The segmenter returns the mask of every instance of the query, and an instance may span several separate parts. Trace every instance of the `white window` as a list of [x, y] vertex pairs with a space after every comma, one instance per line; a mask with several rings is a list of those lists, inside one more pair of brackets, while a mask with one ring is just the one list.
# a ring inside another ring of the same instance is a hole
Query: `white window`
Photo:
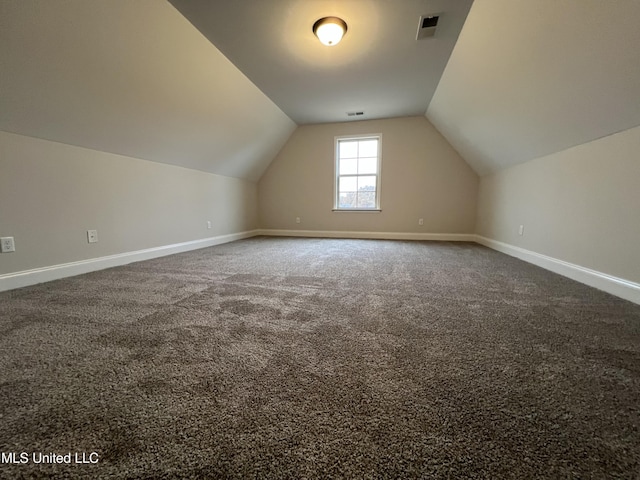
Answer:
[[359, 137], [336, 137], [336, 164], [335, 203], [334, 210], [369, 210], [376, 211], [380, 210], [380, 179], [381, 153], [381, 135], [370, 135]]

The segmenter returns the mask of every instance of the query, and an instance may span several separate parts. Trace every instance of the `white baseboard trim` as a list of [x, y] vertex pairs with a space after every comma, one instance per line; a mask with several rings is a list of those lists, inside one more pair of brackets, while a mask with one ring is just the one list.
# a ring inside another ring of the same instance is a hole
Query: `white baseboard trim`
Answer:
[[259, 235], [259, 230], [254, 230], [224, 235], [146, 249], [56, 265], [0, 275], [0, 291], [4, 291], [77, 275], [131, 263], [188, 251], [213, 246]]
[[297, 230], [264, 229], [259, 231], [260, 235], [273, 236], [307, 237], [324, 238], [374, 239], [405, 240], [421, 240], [426, 241], [430, 240], [439, 241], [466, 241], [475, 242], [475, 235], [471, 234], [428, 233], [394, 232], [369, 232], [345, 231]]
[[475, 242], [601, 290], [640, 305], [640, 284], [528, 250], [478, 235], [470, 234], [413, 233], [407, 232], [369, 232], [261, 229], [213, 237], [90, 259], [0, 275], [0, 291], [4, 291], [123, 265], [131, 263], [226, 243], [260, 235], [269, 236], [368, 239], [453, 241], [464, 241]]
[[478, 235], [476, 235], [476, 242], [493, 249], [528, 262], [582, 283], [640, 305], [640, 284], [584, 267], [538, 253]]

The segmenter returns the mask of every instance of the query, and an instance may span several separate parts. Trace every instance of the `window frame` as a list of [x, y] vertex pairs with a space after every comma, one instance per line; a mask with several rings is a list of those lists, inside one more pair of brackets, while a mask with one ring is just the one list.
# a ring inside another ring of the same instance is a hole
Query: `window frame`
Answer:
[[[376, 133], [374, 134], [350, 135], [334, 137], [334, 189], [333, 212], [353, 212], [376, 213], [381, 212], [381, 185], [382, 151], [382, 134]], [[344, 175], [339, 175], [340, 159], [340, 141], [367, 140], [373, 139], [377, 140], [377, 168], [375, 174], [364, 174], [360, 175], [356, 174]], [[372, 176], [376, 176], [375, 197], [375, 207], [371, 208], [348, 208], [340, 207], [339, 198], [339, 184], [340, 178], [345, 177]]]

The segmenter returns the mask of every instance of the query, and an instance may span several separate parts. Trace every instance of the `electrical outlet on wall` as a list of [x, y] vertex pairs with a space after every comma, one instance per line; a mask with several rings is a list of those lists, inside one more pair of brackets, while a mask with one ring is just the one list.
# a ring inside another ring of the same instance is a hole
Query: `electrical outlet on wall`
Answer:
[[423, 226], [424, 224], [424, 219], [422, 218], [421, 217], [418, 221], [418, 225]]
[[98, 241], [98, 234], [97, 230], [88, 230], [87, 233], [87, 239], [88, 243], [97, 243]]
[[301, 217], [297, 217], [296, 216], [295, 221], [297, 224], [301, 223]]
[[212, 224], [211, 221], [207, 221], [207, 229], [211, 229], [212, 228]]
[[14, 237], [3, 237], [1, 238], [0, 239], [0, 252], [3, 253], [15, 252], [15, 246]]
[[518, 230], [518, 234], [521, 236], [523, 236], [524, 232], [524, 225], [520, 225]]

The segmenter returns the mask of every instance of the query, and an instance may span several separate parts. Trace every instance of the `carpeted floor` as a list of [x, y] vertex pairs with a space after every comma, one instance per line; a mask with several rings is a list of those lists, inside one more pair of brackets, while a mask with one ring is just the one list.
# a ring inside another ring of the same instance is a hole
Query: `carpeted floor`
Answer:
[[[0, 294], [0, 477], [121, 478], [627, 478], [640, 479], [640, 307], [478, 245], [466, 243], [270, 238], [256, 238], [130, 265]], [[34, 463], [51, 454], [72, 454], [71, 464]]]

